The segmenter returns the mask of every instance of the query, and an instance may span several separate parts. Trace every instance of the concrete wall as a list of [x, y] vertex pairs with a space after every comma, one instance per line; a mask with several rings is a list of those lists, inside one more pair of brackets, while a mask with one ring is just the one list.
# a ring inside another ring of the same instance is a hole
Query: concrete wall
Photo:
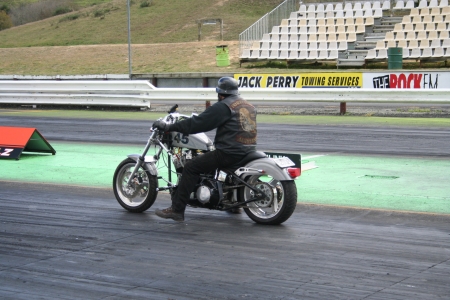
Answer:
[[234, 77], [234, 73], [172, 73], [168, 74], [133, 74], [132, 79], [135, 80], [148, 80], [155, 86], [163, 88], [183, 88], [206, 87], [215, 87], [219, 78], [226, 76]]
[[[132, 80], [147, 80], [155, 86], [163, 88], [184, 88], [207, 87], [216, 87], [218, 79], [224, 76], [234, 77], [234, 73], [166, 73], [158, 74], [132, 74]], [[129, 74], [99, 74], [97, 75], [57, 75], [53, 76], [29, 75], [0, 75], [0, 80], [125, 80], [129, 79]]]

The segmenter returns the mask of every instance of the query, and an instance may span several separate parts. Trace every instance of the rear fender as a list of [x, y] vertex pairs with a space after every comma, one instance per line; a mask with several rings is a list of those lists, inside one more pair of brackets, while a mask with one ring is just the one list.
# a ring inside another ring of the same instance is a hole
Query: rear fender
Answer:
[[[146, 156], [144, 161], [143, 168], [151, 174], [151, 175], [156, 176], [159, 174], [155, 165], [155, 159], [152, 157], [154, 156]], [[127, 157], [137, 162], [139, 159], [140, 155], [138, 154], [131, 154]]]
[[[285, 169], [280, 168], [271, 158], [261, 158], [252, 161], [245, 166], [245, 168], [261, 170], [263, 170], [265, 174], [267, 174], [271, 176], [275, 179], [277, 180], [284, 181], [288, 180], [291, 181], [293, 180]], [[249, 172], [244, 172], [241, 176], [241, 177], [245, 177], [247, 175], [252, 175], [256, 173], [251, 171]]]

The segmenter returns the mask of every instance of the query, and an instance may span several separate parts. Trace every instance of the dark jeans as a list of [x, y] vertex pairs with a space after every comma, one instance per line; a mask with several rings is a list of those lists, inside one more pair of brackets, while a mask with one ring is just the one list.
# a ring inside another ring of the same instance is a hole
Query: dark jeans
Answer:
[[186, 163], [183, 170], [181, 179], [175, 193], [172, 197], [172, 207], [175, 212], [184, 212], [186, 206], [189, 201], [190, 195], [194, 190], [196, 184], [197, 184], [201, 174], [209, 173], [214, 171], [218, 168], [224, 168], [233, 165], [242, 159], [245, 155], [233, 156], [226, 154], [219, 150], [208, 152], [197, 156]]

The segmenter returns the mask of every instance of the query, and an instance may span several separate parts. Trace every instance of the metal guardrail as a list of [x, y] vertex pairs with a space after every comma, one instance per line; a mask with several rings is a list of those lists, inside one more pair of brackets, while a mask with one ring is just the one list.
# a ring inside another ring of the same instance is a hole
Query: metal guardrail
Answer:
[[[218, 98], [214, 88], [156, 88], [147, 81], [143, 80], [129, 81], [120, 80], [112, 81], [77, 81], [28, 80], [26, 81], [0, 81], [0, 103], [9, 104], [25, 104], [40, 105], [44, 104], [102, 106], [126, 106], [150, 108], [152, 100], [181, 102], [186, 101], [213, 101]], [[266, 88], [241, 88], [240, 92], [244, 99], [251, 101], [290, 102], [338, 102], [342, 103], [351, 102], [392, 103], [433, 103], [450, 104], [450, 89], [393, 89], [311, 88], [284, 88], [280, 89]]]
[[[260, 88], [248, 89], [242, 88], [240, 91], [241, 96], [248, 101], [293, 102], [351, 102], [396, 103], [445, 103], [450, 104], [450, 89], [421, 90], [415, 89], [363, 89], [341, 88], [286, 88], [282, 89]], [[207, 100], [217, 100], [217, 95], [214, 88], [156, 88], [149, 93], [150, 98], [154, 100], [198, 101]]]
[[16, 75], [0, 74], [0, 81], [3, 80], [129, 80], [129, 74], [100, 74], [78, 75]]
[[5, 80], [0, 82], [0, 103], [11, 104], [29, 104], [34, 105], [39, 104], [56, 105], [119, 106], [146, 107], [150, 108], [150, 99], [148, 92], [156, 88], [147, 81], [141, 80], [135, 81], [125, 80], [103, 81], [85, 81], [81, 80], [71, 81], [37, 80], [31, 80], [17, 81]]

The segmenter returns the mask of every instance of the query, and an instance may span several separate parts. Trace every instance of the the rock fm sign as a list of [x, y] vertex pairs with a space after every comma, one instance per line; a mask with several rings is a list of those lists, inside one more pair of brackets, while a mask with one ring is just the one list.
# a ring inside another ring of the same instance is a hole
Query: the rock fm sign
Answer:
[[413, 73], [402, 73], [400, 74], [393, 74], [385, 75], [373, 78], [373, 88], [398, 89], [437, 89], [439, 84], [438, 80], [439, 74]]

